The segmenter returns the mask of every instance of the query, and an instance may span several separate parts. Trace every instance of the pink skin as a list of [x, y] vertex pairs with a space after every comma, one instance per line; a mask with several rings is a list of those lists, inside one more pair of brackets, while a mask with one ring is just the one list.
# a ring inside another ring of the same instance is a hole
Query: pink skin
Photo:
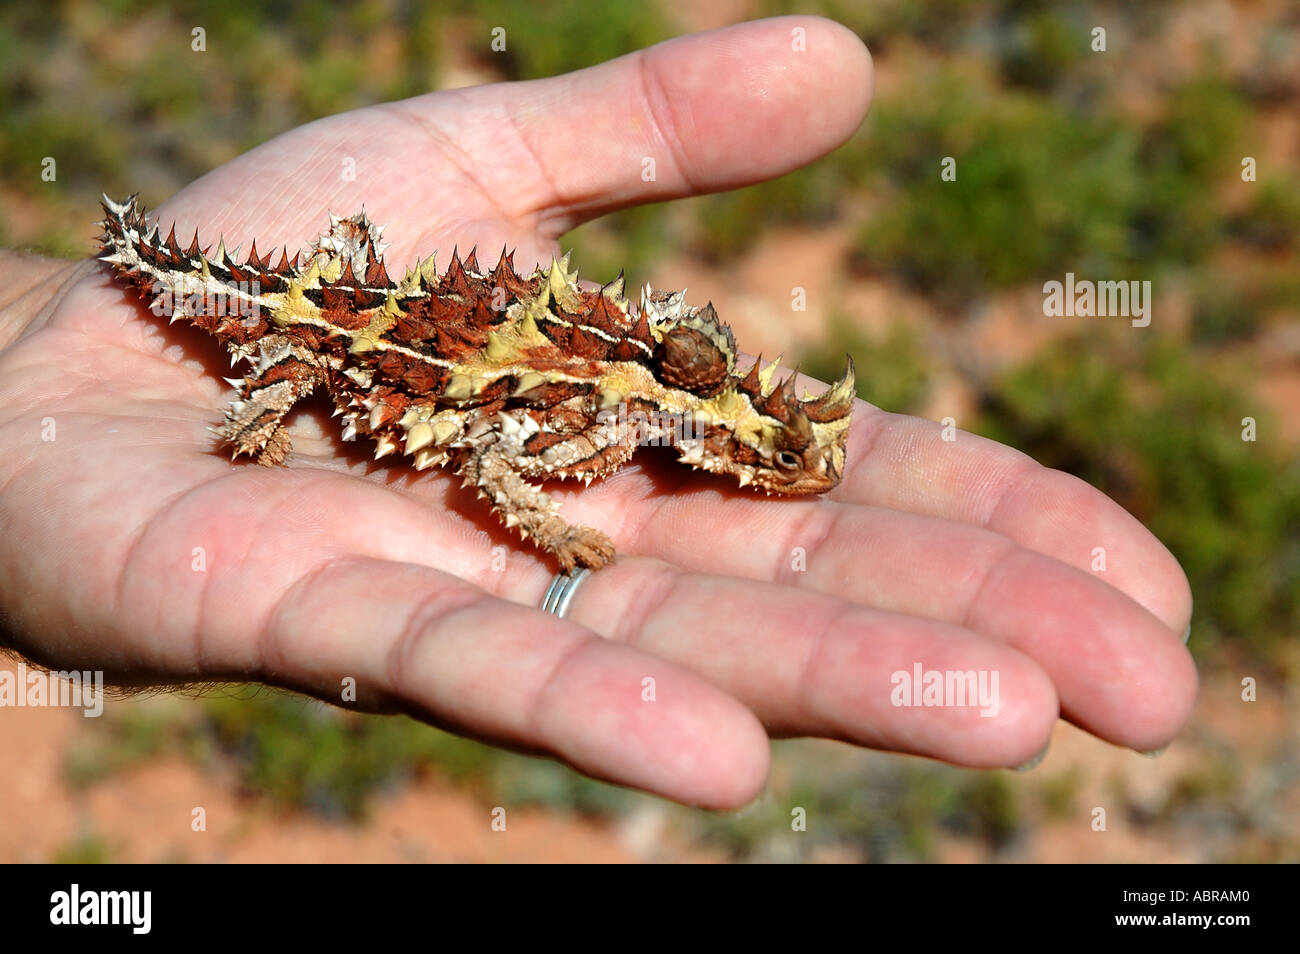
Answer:
[[[226, 361], [210, 339], [179, 324], [168, 329], [93, 268], [0, 257], [5, 289], [35, 285], [0, 312], [0, 600], [14, 648], [56, 668], [102, 668], [119, 681], [139, 684], [225, 679], [263, 680], [338, 701], [342, 678], [356, 677], [361, 708], [404, 712], [504, 746], [548, 753], [596, 776], [707, 807], [739, 806], [761, 791], [769, 766], [768, 735], [819, 735], [976, 766], [1016, 766], [1041, 751], [1059, 714], [1111, 742], [1147, 751], [1169, 742], [1187, 721], [1196, 691], [1195, 669], [1179, 638], [1190, 619], [1190, 592], [1178, 564], [1151, 534], [1094, 488], [970, 434], [945, 443], [933, 423], [857, 407], [844, 483], [826, 498], [767, 499], [675, 465], [664, 452], [644, 452], [622, 472], [580, 493], [558, 491], [568, 517], [611, 533], [621, 559], [587, 580], [563, 622], [535, 609], [554, 566], [501, 529], [452, 475], [414, 472], [339, 441], [317, 405], [294, 414], [292, 467], [231, 466], [208, 434], [228, 396]], [[345, 215], [361, 207], [385, 224], [396, 269], [434, 248], [517, 246], [516, 264], [549, 259], [563, 231], [618, 207], [739, 186], [792, 171], [845, 141], [864, 117], [872, 87], [871, 58], [853, 34], [826, 20], [785, 17], [682, 38], [592, 69], [548, 80], [444, 92], [333, 117], [287, 133], [201, 178], [158, 210], [182, 237], [297, 247], [319, 232], [327, 208]], [[897, 708], [889, 702], [891, 672], [924, 668], [999, 671], [1002, 712], [988, 719], [973, 708]], [[1106, 547], [1109, 570], [1090, 573], [1093, 546]], [[807, 29], [807, 54], [790, 51], [793, 26]], [[641, 181], [644, 156], [657, 158], [657, 181]], [[792, 570], [792, 548], [806, 549], [806, 571]], [[56, 441], [40, 439], [46, 418], [56, 422]], [[339, 176], [345, 160], [355, 161], [355, 181]], [[654, 678], [654, 703], [642, 700], [645, 679]], [[494, 570], [493, 546], [509, 556]]]

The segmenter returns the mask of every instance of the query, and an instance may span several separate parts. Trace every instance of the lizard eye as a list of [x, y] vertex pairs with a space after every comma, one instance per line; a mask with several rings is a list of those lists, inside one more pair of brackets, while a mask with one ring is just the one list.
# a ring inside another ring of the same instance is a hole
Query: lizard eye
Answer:
[[777, 452], [776, 461], [779, 467], [785, 470], [792, 470], [798, 468], [801, 462], [799, 458], [794, 454], [788, 451]]

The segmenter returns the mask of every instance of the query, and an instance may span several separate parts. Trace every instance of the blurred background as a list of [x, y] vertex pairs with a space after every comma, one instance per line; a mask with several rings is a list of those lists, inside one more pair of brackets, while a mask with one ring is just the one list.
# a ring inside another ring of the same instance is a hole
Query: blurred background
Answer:
[[[780, 180], [733, 193], [632, 210], [580, 228], [566, 238], [585, 276], [690, 288], [692, 300], [712, 300], [750, 350], [778, 354], [825, 378], [837, 376], [845, 350], [858, 360], [860, 396], [889, 409], [956, 421], [1086, 479], [1120, 501], [1172, 548], [1196, 594], [1191, 643], [1202, 673], [1202, 694], [1190, 729], [1157, 759], [1113, 747], [1060, 724], [1045, 762], [1030, 772], [976, 772], [820, 741], [778, 742], [768, 794], [739, 814], [702, 813], [588, 780], [559, 765], [500, 752], [399, 718], [357, 716], [294, 696], [253, 687], [112, 701], [100, 720], [62, 709], [0, 709], [0, 861], [101, 861], [1300, 861], [1300, 464], [1300, 7], [1291, 1], [1118, 3], [1020, 0], [653, 0], [288, 2], [199, 1], [172, 15], [147, 2], [65, 2], [0, 6], [0, 245], [73, 258], [90, 255], [99, 195], [138, 191], [151, 207], [199, 175], [284, 130], [335, 111], [449, 87], [544, 76], [594, 64], [681, 33], [779, 13], [820, 13], [848, 25], [871, 46], [877, 70], [877, 100], [859, 135], [825, 160]], [[1152, 281], [1154, 305], [1147, 329], [1120, 319], [1044, 317], [1042, 283], [1070, 272], [1081, 278]], [[808, 311], [790, 312], [790, 273], [807, 289]], [[511, 812], [508, 833], [491, 832], [488, 812], [499, 804]], [[206, 29], [209, 55], [188, 56], [193, 27]], [[958, 157], [957, 182], [939, 181], [940, 157]], [[60, 156], [57, 182], [41, 181], [42, 157]], [[790, 832], [791, 807], [808, 810], [808, 831]], [[207, 809], [207, 832], [190, 831], [192, 807]], [[490, 51], [492, 28], [507, 29], [508, 51]], [[1108, 831], [1091, 831], [1093, 807], [1107, 808]], [[1091, 49], [1095, 26], [1106, 28], [1106, 52]], [[1242, 679], [1255, 680], [1257, 700], [1242, 701]], [[1257, 421], [1257, 440], [1242, 440], [1246, 417]], [[1243, 181], [1243, 158], [1255, 159], [1255, 181]]]

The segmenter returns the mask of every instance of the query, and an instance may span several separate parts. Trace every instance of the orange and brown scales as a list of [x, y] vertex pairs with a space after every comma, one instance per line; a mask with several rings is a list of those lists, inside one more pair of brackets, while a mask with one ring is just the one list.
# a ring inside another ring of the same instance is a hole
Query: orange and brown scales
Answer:
[[235, 361], [250, 365], [218, 431], [233, 451], [269, 464], [283, 463], [291, 447], [282, 419], [297, 401], [319, 387], [327, 392], [343, 420], [343, 440], [370, 439], [377, 458], [400, 451], [420, 470], [436, 465], [453, 470], [479, 491], [505, 523], [553, 554], [566, 572], [577, 566], [600, 567], [614, 557], [613, 544], [597, 530], [568, 524], [539, 484], [548, 478], [597, 478], [618, 469], [646, 441], [673, 446], [682, 462], [776, 494], [820, 494], [840, 482], [854, 394], [852, 361], [842, 379], [818, 396], [795, 397], [793, 376], [774, 386], [775, 363], [738, 372], [734, 338], [710, 306], [687, 306], [683, 294], [643, 290], [639, 308], [625, 298], [623, 275], [598, 289], [581, 289], [566, 257], [524, 277], [504, 250], [494, 269], [482, 269], [473, 252], [438, 274], [432, 255], [394, 282], [382, 262], [381, 232], [364, 214], [330, 219], [330, 230], [294, 257], [259, 257], [255, 244], [241, 265], [219, 247], [200, 249], [197, 233], [187, 248], [148, 225], [134, 195], [121, 204], [105, 199], [101, 259], [173, 321], [183, 317], [223, 341]]

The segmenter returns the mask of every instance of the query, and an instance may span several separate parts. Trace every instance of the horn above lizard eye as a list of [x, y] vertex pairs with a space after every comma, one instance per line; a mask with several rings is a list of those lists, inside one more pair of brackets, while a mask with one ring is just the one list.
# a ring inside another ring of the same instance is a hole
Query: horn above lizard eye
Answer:
[[827, 422], [848, 416], [852, 409], [855, 396], [855, 366], [851, 356], [846, 355], [846, 363], [844, 375], [823, 393], [803, 402], [803, 407], [808, 416], [815, 422]]

